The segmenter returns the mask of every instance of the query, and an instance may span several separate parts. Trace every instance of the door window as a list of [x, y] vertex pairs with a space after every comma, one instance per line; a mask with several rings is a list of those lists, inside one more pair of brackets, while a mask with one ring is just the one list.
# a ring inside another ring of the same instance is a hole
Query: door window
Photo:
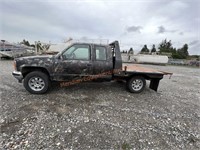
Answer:
[[95, 50], [96, 52], [96, 60], [106, 60], [106, 48], [102, 46], [96, 46]]
[[74, 45], [72, 46], [63, 53], [63, 58], [66, 59], [82, 60], [89, 60], [90, 58], [90, 49], [89, 45], [81, 44], [76, 44], [78, 45]]

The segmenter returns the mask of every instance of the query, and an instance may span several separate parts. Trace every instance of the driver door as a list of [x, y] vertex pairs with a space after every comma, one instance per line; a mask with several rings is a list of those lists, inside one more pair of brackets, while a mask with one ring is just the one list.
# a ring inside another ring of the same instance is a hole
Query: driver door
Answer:
[[78, 77], [92, 75], [93, 73], [93, 67], [91, 57], [91, 46], [88, 44], [74, 44], [65, 51], [62, 54], [62, 59], [58, 65], [58, 69], [57, 69], [59, 73], [59, 77], [63, 79], [61, 80], [69, 80]]

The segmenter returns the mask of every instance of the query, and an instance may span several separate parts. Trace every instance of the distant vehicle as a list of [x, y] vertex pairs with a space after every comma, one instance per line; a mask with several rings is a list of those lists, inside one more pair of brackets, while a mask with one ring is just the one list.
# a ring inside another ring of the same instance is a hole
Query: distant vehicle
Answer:
[[86, 43], [75, 43], [65, 49], [61, 52], [56, 55], [50, 56], [37, 56], [17, 58], [14, 61], [15, 69], [12, 74], [19, 82], [23, 82], [25, 89], [31, 93], [36, 94], [41, 94], [46, 92], [49, 88], [52, 81], [62, 81], [61, 85], [71, 85], [74, 83], [78, 83], [82, 81], [101, 80], [103, 81], [120, 80], [126, 81], [127, 88], [130, 92], [135, 93], [139, 93], [143, 91], [146, 85], [146, 80], [150, 80], [150, 88], [157, 91], [159, 83], [163, 76], [170, 73], [155, 70], [147, 68], [140, 67], [137, 65], [122, 65], [122, 60], [118, 41], [115, 41], [107, 45], [96, 44]]
[[183, 59], [170, 59], [169, 62], [169, 64], [176, 65], [186, 65], [186, 64]]
[[4, 40], [1, 40], [0, 43], [0, 57], [3, 58], [13, 58], [25, 56], [29, 56], [34, 54], [35, 53], [35, 49], [32, 47], [27, 46], [22, 44], [13, 44], [8, 42]]

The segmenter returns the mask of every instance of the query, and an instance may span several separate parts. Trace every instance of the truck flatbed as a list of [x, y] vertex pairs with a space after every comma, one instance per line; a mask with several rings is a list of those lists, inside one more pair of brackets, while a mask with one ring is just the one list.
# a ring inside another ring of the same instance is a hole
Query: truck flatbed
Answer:
[[115, 77], [118, 79], [127, 80], [127, 78], [129, 79], [130, 77], [141, 78], [145, 78], [146, 80], [150, 80], [150, 83], [149, 88], [150, 88], [155, 91], [157, 91], [159, 84], [160, 80], [162, 79], [164, 75], [170, 75], [170, 78], [173, 73], [160, 71], [155, 69], [144, 67], [140, 65], [136, 64], [123, 64], [122, 66], [122, 70], [117, 74], [115, 74]]

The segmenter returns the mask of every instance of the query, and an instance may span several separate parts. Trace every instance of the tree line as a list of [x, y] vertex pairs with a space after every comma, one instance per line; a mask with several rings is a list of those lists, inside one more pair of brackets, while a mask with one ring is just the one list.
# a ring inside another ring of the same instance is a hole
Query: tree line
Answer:
[[154, 43], [151, 49], [148, 49], [147, 45], [144, 45], [140, 52], [141, 53], [154, 53], [156, 52], [160, 54], [170, 54], [172, 58], [177, 59], [187, 59], [189, 56], [188, 48], [188, 44], [184, 44], [181, 48], [177, 48], [179, 49], [173, 47], [170, 39], [168, 42], [166, 38], [165, 40], [164, 40], [160, 43], [158, 47], [158, 51], [156, 50], [155, 45]]

